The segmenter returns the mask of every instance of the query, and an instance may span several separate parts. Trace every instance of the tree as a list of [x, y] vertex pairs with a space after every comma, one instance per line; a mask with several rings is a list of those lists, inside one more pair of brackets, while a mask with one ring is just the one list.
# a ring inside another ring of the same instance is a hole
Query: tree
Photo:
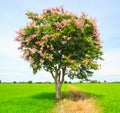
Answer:
[[26, 83], [31, 84], [33, 83], [32, 80], [30, 80]]
[[79, 17], [71, 12], [65, 11], [64, 8], [60, 7], [58, 8], [51, 8], [43, 10], [43, 13], [39, 15], [39, 14], [31, 12], [27, 12], [26, 14], [31, 21], [25, 27], [18, 30], [17, 32], [18, 36], [16, 38], [17, 41], [21, 43], [19, 49], [23, 52], [23, 56], [22, 57], [26, 60], [30, 62], [30, 66], [32, 67], [34, 74], [39, 70], [43, 69], [51, 73], [55, 83], [56, 93], [56, 98], [59, 99], [61, 98], [61, 90], [62, 84], [64, 81], [64, 77], [67, 76], [71, 78], [72, 79], [76, 78], [81, 79], [87, 79], [87, 77], [92, 76], [93, 72], [93, 70], [95, 70], [99, 69], [99, 65], [96, 60], [102, 59], [101, 57], [103, 53], [101, 49], [102, 49], [101, 42], [95, 19], [94, 18], [90, 18], [85, 14], [87, 13], [82, 13], [80, 17]]
[[18, 82], [14, 81], [12, 82], [15, 84]]

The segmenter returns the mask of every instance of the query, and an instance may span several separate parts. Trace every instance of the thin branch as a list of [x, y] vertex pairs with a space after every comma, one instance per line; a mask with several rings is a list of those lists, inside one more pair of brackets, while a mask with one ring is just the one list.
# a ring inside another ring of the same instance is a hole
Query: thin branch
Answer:
[[53, 78], [55, 79], [55, 77], [52, 71], [50, 72]]
[[65, 82], [64, 81], [64, 79], [66, 68], [66, 66], [62, 68], [62, 76], [61, 83]]

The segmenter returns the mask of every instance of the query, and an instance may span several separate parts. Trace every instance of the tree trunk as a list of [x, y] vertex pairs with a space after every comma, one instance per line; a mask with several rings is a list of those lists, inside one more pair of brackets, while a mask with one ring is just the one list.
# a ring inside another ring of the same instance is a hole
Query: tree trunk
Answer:
[[[57, 100], [61, 99], [61, 88], [64, 81], [65, 72], [66, 70], [66, 66], [65, 66], [62, 68], [60, 68], [60, 65], [59, 65], [55, 67], [55, 72], [52, 72], [52, 70], [50, 71], [53, 78], [55, 82], [55, 85], [56, 97]], [[62, 70], [61, 71], [61, 69], [62, 69]]]
[[61, 88], [62, 84], [58, 81], [59, 82], [55, 82], [55, 86], [56, 94], [56, 98], [57, 100], [61, 99]]

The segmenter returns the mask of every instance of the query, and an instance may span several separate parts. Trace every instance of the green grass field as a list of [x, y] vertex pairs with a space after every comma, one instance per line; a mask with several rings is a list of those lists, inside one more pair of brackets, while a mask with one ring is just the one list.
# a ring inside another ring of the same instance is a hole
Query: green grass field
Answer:
[[[54, 85], [52, 84], [0, 84], [0, 113], [50, 113], [51, 109], [54, 107], [55, 101], [55, 96]], [[82, 91], [86, 93], [91, 97], [94, 97], [98, 103], [103, 112], [104, 113], [120, 113], [120, 84], [73, 84], [71, 85], [75, 86]], [[64, 84], [62, 88], [63, 92], [67, 91], [67, 84]]]

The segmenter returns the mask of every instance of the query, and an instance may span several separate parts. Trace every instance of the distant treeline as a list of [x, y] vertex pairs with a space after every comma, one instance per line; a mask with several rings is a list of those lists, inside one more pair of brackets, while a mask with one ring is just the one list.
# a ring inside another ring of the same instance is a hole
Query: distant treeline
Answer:
[[[30, 80], [26, 82], [24, 81], [20, 82], [22, 81], [18, 82], [17, 81], [9, 82], [2, 82], [0, 79], [0, 83], [3, 84], [52, 84], [55, 82], [44, 81], [46, 82], [34, 82], [31, 80]], [[120, 81], [107, 82], [105, 79], [103, 82], [95, 80], [82, 81], [82, 80], [78, 82], [64, 81], [64, 84], [68, 84], [75, 83], [73, 84], [86, 83], [120, 83]]]

